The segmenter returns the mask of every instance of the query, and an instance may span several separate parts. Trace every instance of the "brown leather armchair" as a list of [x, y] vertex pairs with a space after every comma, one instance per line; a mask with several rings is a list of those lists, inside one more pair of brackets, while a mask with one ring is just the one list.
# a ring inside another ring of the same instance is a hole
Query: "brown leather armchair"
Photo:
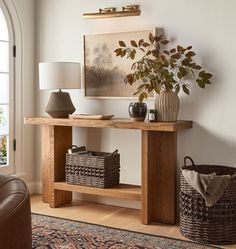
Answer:
[[28, 189], [25, 184], [22, 180], [17, 178], [5, 175], [0, 175], [0, 249], [32, 249], [32, 241], [31, 218], [30, 201]]

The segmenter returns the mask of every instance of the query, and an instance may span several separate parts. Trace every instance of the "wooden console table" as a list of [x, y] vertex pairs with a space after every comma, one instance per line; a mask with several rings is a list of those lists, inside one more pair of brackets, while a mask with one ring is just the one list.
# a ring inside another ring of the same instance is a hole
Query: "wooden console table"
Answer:
[[[177, 131], [192, 127], [192, 121], [162, 122], [153, 123], [137, 122], [133, 122], [128, 119], [94, 120], [70, 119], [56, 119], [48, 117], [29, 117], [25, 119], [25, 124], [42, 125], [42, 148], [43, 180], [42, 198], [44, 202], [48, 202], [52, 208], [58, 207], [71, 201], [72, 199], [72, 192], [76, 192], [134, 200], [141, 200], [141, 223], [148, 224], [153, 221], [174, 224], [176, 220], [176, 182], [177, 138]], [[142, 142], [142, 173], [141, 186], [122, 184], [105, 189], [101, 189], [75, 185], [71, 185], [65, 182], [65, 157], [67, 150], [72, 144], [72, 126], [81, 127], [108, 128], [135, 129], [141, 130]]]

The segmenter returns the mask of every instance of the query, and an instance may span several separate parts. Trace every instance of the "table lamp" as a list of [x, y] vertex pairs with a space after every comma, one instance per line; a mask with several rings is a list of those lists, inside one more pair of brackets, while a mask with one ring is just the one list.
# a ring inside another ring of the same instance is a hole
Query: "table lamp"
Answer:
[[68, 118], [69, 114], [71, 114], [76, 110], [71, 100], [69, 93], [60, 91], [63, 89], [81, 89], [81, 76], [80, 63], [66, 62], [44, 62], [39, 64], [39, 86], [41, 90], [50, 89], [59, 89], [59, 92], [52, 92], [48, 103], [45, 110], [51, 117], [56, 118]]

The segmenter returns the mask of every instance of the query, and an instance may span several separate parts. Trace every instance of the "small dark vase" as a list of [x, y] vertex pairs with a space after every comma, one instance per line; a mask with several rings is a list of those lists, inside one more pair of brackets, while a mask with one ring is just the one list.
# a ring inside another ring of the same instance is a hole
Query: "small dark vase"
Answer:
[[133, 102], [129, 104], [129, 114], [132, 121], [144, 121], [147, 113], [147, 107], [146, 103], [140, 102]]

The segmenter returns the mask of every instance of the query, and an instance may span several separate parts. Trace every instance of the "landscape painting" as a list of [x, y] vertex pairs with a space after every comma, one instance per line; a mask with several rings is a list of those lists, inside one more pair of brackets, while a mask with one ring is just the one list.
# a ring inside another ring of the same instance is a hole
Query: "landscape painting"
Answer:
[[120, 40], [124, 41], [129, 46], [132, 39], [137, 41], [141, 39], [147, 40], [151, 31], [153, 34], [153, 30], [149, 30], [141, 31], [124, 32], [116, 33], [98, 34], [94, 34], [84, 35], [84, 48], [85, 90], [85, 96], [90, 97], [108, 98], [123, 97], [129, 98], [130, 97], [134, 97], [133, 94], [138, 85], [138, 82], [131, 86], [124, 83], [125, 76], [131, 72], [131, 67], [134, 61], [133, 60], [117, 57], [113, 50], [119, 47], [119, 42]]

